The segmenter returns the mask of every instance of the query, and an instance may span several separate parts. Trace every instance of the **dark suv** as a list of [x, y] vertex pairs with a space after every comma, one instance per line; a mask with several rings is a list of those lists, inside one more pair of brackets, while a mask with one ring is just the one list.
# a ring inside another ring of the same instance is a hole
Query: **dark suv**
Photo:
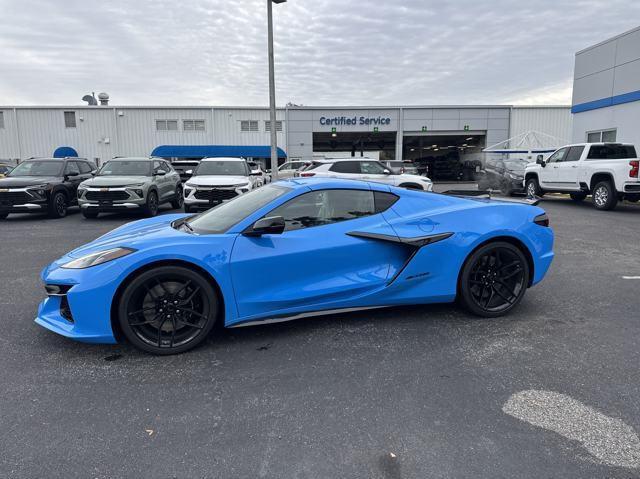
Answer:
[[91, 177], [96, 165], [89, 160], [78, 158], [46, 158], [44, 159], [32, 159], [24, 161], [17, 166], [4, 178], [0, 178], [0, 219], [4, 219], [11, 213], [37, 213], [44, 212], [53, 218], [60, 218], [66, 216], [67, 209], [70, 205], [77, 204], [77, 188], [81, 182]]

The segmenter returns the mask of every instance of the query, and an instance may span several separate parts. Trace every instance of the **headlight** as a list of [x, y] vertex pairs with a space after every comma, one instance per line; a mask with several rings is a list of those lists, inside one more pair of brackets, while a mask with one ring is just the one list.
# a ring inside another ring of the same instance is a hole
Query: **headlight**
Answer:
[[42, 196], [46, 195], [46, 191], [49, 187], [49, 185], [47, 184], [44, 184], [40, 185], [32, 186], [28, 187], [28, 190], [34, 192], [40, 196]]
[[126, 188], [140, 188], [144, 186], [144, 183], [138, 183], [140, 184], [135, 184], [127, 185]]
[[93, 253], [74, 260], [61, 266], [62, 268], [69, 269], [84, 269], [111, 261], [128, 255], [136, 251], [136, 250], [129, 248], [120, 247], [112, 249]]
[[520, 175], [518, 175], [511, 173], [508, 174], [509, 178], [510, 178], [514, 180], [521, 180], [524, 178]]
[[249, 185], [248, 181], [247, 183], [245, 183], [234, 185], [236, 188], [240, 188], [245, 187]]

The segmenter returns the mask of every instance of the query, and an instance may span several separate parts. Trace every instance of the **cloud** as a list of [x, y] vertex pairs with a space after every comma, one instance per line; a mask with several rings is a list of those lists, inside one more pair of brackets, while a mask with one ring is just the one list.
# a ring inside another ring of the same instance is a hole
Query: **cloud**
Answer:
[[[295, 102], [310, 105], [475, 104], [502, 103], [569, 104], [575, 51], [634, 27], [640, 15], [640, 3], [629, 0], [584, 1], [536, 0], [520, 5], [508, 0], [439, 2], [420, 0], [377, 2], [361, 0], [291, 0], [275, 7], [277, 103]], [[187, 3], [164, 0], [69, 0], [52, 2], [47, 0], [0, 0], [1, 15], [0, 58], [0, 104], [78, 104], [83, 94], [107, 90], [116, 104], [149, 105], [266, 105], [268, 101], [266, 26], [266, 0], [191, 0]]]

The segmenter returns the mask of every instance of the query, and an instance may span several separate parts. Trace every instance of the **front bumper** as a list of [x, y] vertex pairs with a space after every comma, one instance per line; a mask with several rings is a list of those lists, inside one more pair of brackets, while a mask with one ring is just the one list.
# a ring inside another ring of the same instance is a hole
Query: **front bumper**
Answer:
[[194, 209], [208, 209], [230, 200], [249, 191], [249, 186], [235, 187], [236, 186], [226, 187], [217, 187], [185, 186], [184, 191], [184, 205]]
[[43, 201], [44, 202], [32, 202], [21, 204], [12, 204], [4, 203], [0, 204], [0, 213], [37, 213], [45, 211], [48, 209], [48, 203]]
[[34, 188], [11, 188], [0, 192], [0, 213], [36, 213], [48, 210], [49, 191], [41, 189], [40, 193], [36, 193]]

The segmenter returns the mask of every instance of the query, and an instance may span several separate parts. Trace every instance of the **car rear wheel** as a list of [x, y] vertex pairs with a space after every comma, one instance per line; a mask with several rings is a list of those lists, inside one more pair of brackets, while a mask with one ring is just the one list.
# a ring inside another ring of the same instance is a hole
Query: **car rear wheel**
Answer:
[[153, 217], [157, 215], [159, 207], [158, 196], [155, 191], [149, 191], [145, 208], [145, 214], [150, 217]]
[[506, 314], [520, 302], [526, 291], [529, 281], [530, 269], [526, 258], [521, 250], [510, 243], [504, 242], [497, 242], [488, 244], [475, 251], [466, 261], [461, 274], [459, 285], [459, 301], [471, 312], [482, 317], [496, 317]]
[[603, 181], [596, 185], [592, 193], [593, 203], [596, 209], [601, 210], [610, 210], [614, 209], [618, 201], [617, 194], [610, 181]]
[[144, 351], [155, 354], [164, 355], [181, 353], [193, 348], [204, 341], [214, 326], [218, 315], [218, 301], [216, 293], [205, 277], [190, 269], [178, 266], [162, 266], [147, 271], [136, 277], [124, 290], [117, 309], [119, 323], [124, 334], [133, 345]]
[[66, 216], [67, 212], [67, 199], [66, 195], [62, 192], [57, 192], [53, 194], [53, 195], [48, 206], [48, 213], [49, 217], [54, 218], [61, 218]]
[[183, 190], [181, 186], [177, 186], [174, 199], [171, 203], [172, 208], [176, 209], [180, 209], [183, 207], [184, 201]]

